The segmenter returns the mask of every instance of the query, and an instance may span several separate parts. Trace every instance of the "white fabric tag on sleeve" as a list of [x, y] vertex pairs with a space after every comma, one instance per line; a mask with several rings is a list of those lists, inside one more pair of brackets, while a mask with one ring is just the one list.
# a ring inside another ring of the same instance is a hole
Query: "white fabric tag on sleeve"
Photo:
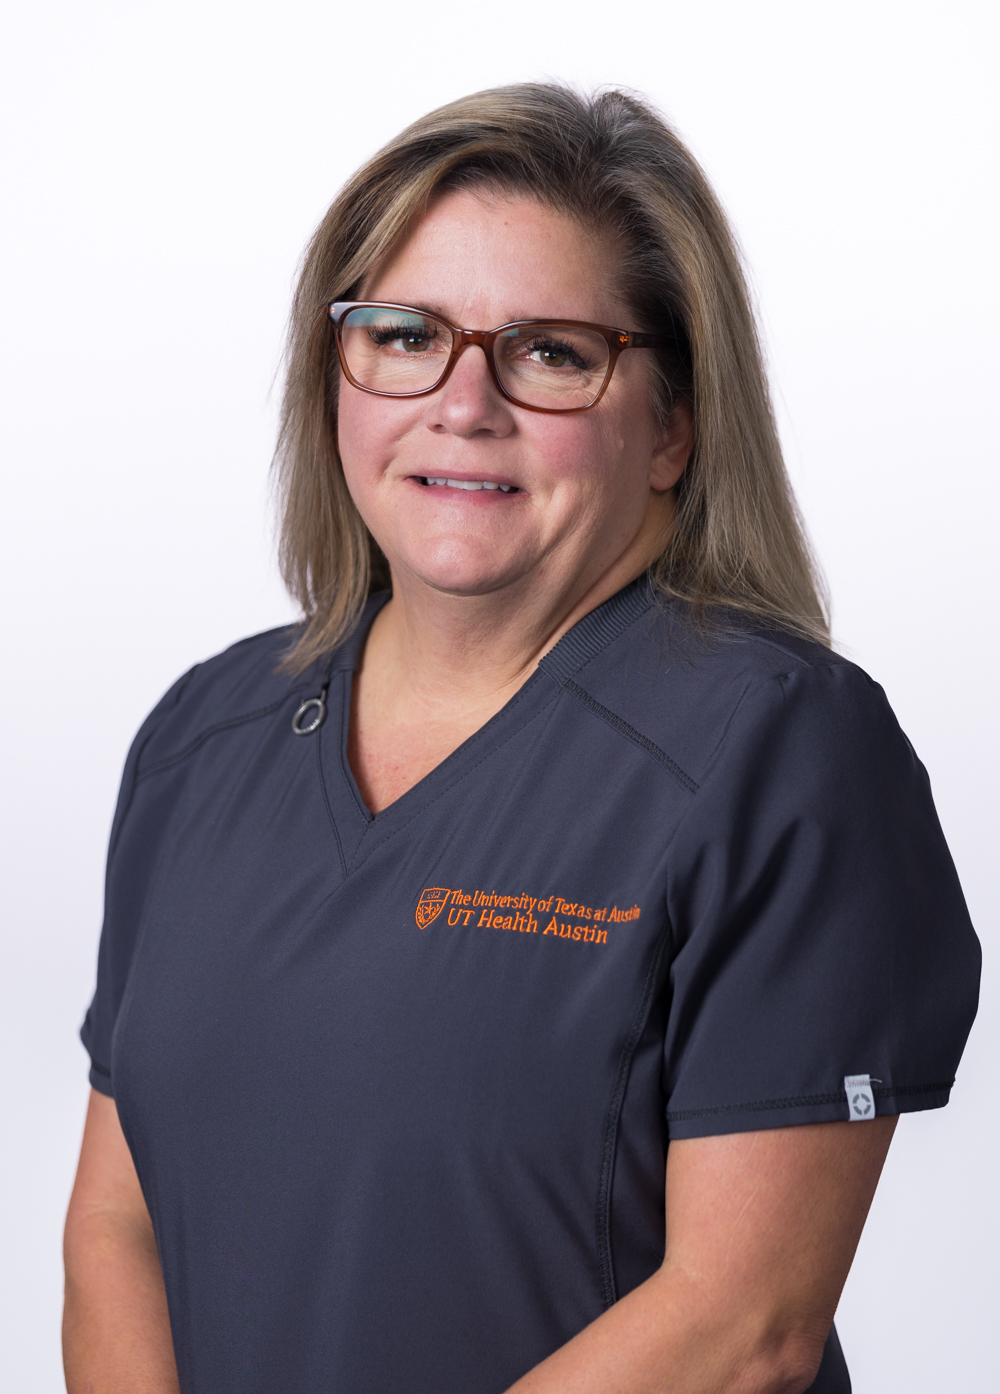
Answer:
[[876, 1113], [874, 1095], [869, 1074], [860, 1074], [844, 1077], [850, 1121], [864, 1121], [873, 1119]]

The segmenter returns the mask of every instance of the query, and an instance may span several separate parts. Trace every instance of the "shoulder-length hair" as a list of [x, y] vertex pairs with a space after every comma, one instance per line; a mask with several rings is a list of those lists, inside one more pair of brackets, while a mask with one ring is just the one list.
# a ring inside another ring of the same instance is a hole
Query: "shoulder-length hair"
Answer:
[[658, 590], [685, 603], [701, 620], [735, 612], [829, 644], [824, 593], [784, 468], [755, 321], [733, 234], [702, 169], [663, 118], [636, 96], [612, 89], [589, 98], [555, 84], [522, 84], [475, 93], [422, 117], [375, 155], [342, 189], [307, 247], [290, 317], [286, 380], [276, 463], [281, 508], [280, 563], [287, 587], [303, 608], [305, 622], [287, 663], [298, 670], [337, 645], [354, 628], [371, 588], [388, 585], [388, 565], [350, 498], [337, 450], [338, 359], [327, 307], [333, 301], [354, 298], [361, 283], [395, 246], [435, 193], [458, 186], [532, 196], [597, 230], [618, 253], [620, 293], [634, 315], [636, 329], [655, 331], [671, 327], [679, 347], [655, 352], [654, 406], [663, 417], [681, 396], [693, 403], [697, 445], [677, 488], [677, 515], [670, 543], [649, 569]]

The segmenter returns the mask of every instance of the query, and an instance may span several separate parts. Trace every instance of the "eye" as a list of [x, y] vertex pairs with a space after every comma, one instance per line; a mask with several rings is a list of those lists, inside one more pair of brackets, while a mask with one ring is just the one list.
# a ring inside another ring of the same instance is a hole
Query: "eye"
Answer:
[[558, 369], [572, 368], [581, 371], [589, 371], [592, 365], [578, 349], [566, 341], [553, 338], [537, 338], [520, 346], [520, 356], [531, 360], [545, 368]]
[[432, 347], [437, 335], [435, 330], [418, 329], [413, 326], [394, 324], [383, 324], [368, 327], [368, 334], [371, 341], [379, 347], [392, 346], [403, 353], [416, 354], [423, 353]]

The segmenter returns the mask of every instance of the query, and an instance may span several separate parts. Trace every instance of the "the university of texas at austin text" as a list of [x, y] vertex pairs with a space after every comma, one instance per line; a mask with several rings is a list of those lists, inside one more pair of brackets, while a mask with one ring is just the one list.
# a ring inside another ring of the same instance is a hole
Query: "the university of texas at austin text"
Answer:
[[616, 904], [594, 907], [567, 900], [557, 895], [534, 897], [527, 894], [504, 895], [494, 891], [465, 891], [461, 888], [431, 887], [423, 890], [416, 908], [415, 917], [418, 928], [425, 929], [446, 911], [446, 924], [553, 936], [592, 944], [608, 944], [607, 924], [636, 921], [642, 912], [637, 904], [621, 909]]

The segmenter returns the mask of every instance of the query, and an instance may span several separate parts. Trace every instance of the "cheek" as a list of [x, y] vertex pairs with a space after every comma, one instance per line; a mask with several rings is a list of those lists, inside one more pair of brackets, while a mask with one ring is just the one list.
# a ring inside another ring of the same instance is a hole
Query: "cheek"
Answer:
[[629, 420], [621, 411], [583, 414], [574, 420], [572, 428], [559, 434], [562, 438], [540, 443], [540, 452], [546, 460], [548, 472], [556, 489], [574, 494], [582, 507], [592, 502], [603, 507], [630, 512], [647, 501], [649, 485], [649, 447], [638, 419]]
[[407, 422], [401, 419], [400, 405], [358, 390], [342, 380], [338, 400], [337, 447], [346, 477], [353, 490], [355, 480], [359, 486], [376, 481], [392, 458], [407, 427]]
[[364, 395], [341, 381], [338, 403], [337, 438], [338, 451], [349, 483], [353, 477], [368, 474], [372, 459], [379, 454], [379, 437], [378, 422], [364, 400]]
[[553, 482], [586, 482], [589, 489], [598, 488], [615, 473], [614, 461], [621, 455], [623, 443], [617, 423], [611, 416], [596, 411], [563, 417], [535, 415], [524, 434], [530, 435], [532, 455], [542, 463]]

